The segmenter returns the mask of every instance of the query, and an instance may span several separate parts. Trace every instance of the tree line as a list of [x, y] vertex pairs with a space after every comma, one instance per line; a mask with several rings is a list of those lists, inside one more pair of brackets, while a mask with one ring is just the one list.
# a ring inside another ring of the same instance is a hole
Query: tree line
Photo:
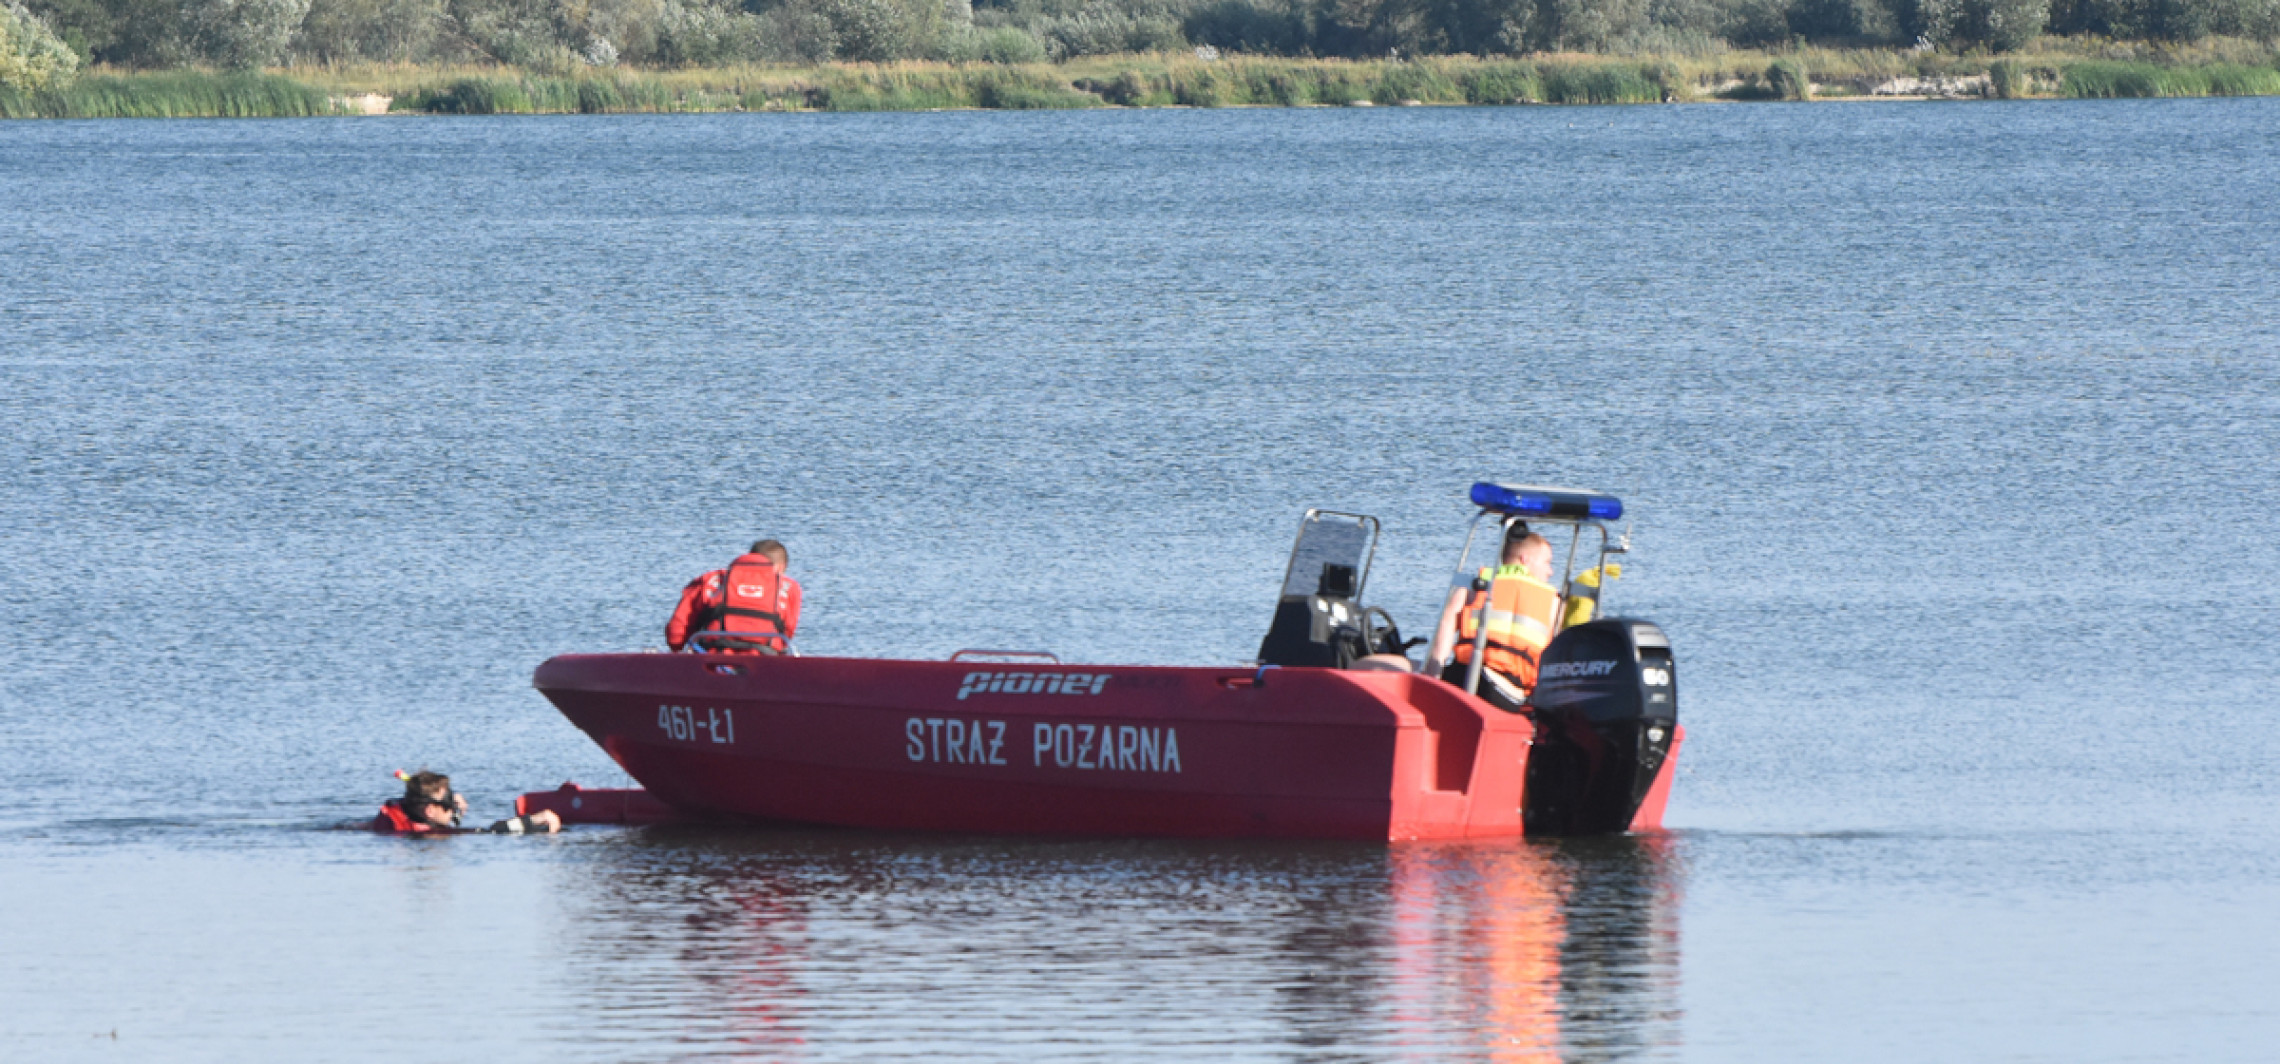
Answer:
[[196, 65], [246, 69], [283, 63], [498, 62], [554, 73], [617, 65], [672, 66], [926, 59], [1012, 63], [1208, 46], [1227, 52], [1289, 56], [1372, 57], [1463, 53], [1485, 55], [1562, 51], [1701, 54], [1726, 46], [1769, 47], [1801, 41], [1831, 46], [2014, 50], [2045, 33], [2184, 42], [2215, 34], [2271, 40], [2280, 36], [2280, 0], [0, 0], [0, 69], [16, 54], [35, 56], [67, 48], [75, 60], [143, 68]]

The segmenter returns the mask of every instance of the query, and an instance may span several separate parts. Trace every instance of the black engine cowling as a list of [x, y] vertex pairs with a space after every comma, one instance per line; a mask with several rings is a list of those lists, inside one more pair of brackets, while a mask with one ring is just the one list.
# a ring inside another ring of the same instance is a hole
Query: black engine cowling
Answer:
[[1531, 703], [1536, 725], [1535, 744], [1530, 753], [1523, 811], [1526, 832], [1531, 835], [1577, 835], [1625, 832], [1667, 759], [1676, 728], [1677, 694], [1675, 667], [1667, 635], [1652, 622], [1616, 618], [1595, 621], [1563, 630], [1544, 651]]

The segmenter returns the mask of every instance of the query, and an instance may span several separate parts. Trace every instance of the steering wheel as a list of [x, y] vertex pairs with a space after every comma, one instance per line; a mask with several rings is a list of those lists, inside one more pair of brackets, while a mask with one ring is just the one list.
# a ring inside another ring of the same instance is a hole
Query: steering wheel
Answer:
[[[1363, 642], [1369, 653], [1405, 655], [1407, 650], [1428, 640], [1421, 638], [1403, 641], [1396, 624], [1383, 608], [1372, 606], [1361, 610]], [[1373, 619], [1381, 623], [1373, 624]]]

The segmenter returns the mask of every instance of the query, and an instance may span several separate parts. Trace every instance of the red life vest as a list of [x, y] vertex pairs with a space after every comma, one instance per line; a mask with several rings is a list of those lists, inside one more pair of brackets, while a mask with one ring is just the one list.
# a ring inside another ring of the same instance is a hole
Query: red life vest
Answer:
[[732, 633], [753, 638], [713, 638], [702, 641], [706, 648], [729, 652], [780, 654], [786, 647], [789, 586], [772, 559], [764, 554], [747, 554], [737, 557], [722, 574], [718, 602], [704, 631]]
[[398, 801], [390, 800], [382, 804], [379, 815], [375, 817], [371, 825], [373, 830], [383, 833], [423, 833], [433, 830], [432, 826], [423, 822], [415, 821], [402, 809]]

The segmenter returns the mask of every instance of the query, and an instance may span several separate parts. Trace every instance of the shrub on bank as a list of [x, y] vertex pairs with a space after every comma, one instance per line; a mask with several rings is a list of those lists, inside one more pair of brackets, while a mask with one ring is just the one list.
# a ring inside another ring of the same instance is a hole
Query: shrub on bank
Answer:
[[46, 23], [14, 0], [0, 0], [0, 90], [21, 93], [35, 92], [68, 82], [78, 69], [79, 56], [49, 29]]
[[1768, 65], [1764, 73], [1765, 84], [1773, 99], [1792, 101], [1803, 101], [1812, 99], [1812, 91], [1809, 73], [1802, 60], [1792, 57], [1777, 58]]
[[1989, 66], [1990, 89], [1995, 97], [2001, 99], [2020, 99], [2028, 94], [2031, 82], [2025, 64], [2017, 59], [2006, 58], [1993, 61]]
[[984, 62], [1005, 65], [1042, 63], [1049, 59], [1047, 47], [1030, 33], [1017, 27], [1007, 26], [985, 29], [965, 25], [947, 36], [938, 50], [939, 57], [948, 62]]

